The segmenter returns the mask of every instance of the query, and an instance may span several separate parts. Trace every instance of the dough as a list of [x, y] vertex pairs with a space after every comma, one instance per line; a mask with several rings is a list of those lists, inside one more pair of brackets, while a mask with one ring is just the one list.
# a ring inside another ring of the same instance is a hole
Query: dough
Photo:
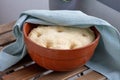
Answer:
[[55, 49], [74, 49], [83, 47], [89, 44], [95, 40], [95, 36], [93, 31], [89, 28], [83, 28], [69, 27], [65, 26], [67, 27], [61, 26], [39, 26], [37, 27], [32, 30], [31, 31], [28, 36], [32, 41], [41, 46], [46, 48]]

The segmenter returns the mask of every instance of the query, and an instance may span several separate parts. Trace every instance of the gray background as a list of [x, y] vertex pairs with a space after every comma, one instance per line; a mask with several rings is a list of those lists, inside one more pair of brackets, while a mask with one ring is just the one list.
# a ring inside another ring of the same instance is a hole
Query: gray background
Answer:
[[[116, 6], [116, 7], [120, 9], [120, 5], [119, 4], [120, 1], [117, 2], [115, 1], [117, 0], [109, 0], [109, 2], [109, 6], [111, 4], [114, 6], [108, 7], [108, 5], [107, 7], [108, 3], [104, 1], [108, 1], [108, 0], [102, 0], [96, 1], [98, 0], [72, 0], [69, 2], [64, 3], [60, 0], [50, 0], [49, 3], [50, 1], [49, 7], [50, 5], [50, 9], [72, 9], [76, 10], [75, 9], [83, 11], [83, 12], [88, 14], [89, 15], [95, 16], [103, 19], [107, 21], [114, 26], [120, 31], [120, 13], [116, 10], [115, 10], [110, 7], [113, 7], [116, 5], [118, 5], [119, 7]], [[103, 2], [104, 3], [101, 3], [102, 2]], [[106, 3], [107, 5], [105, 5]], [[100, 1], [101, 1], [101, 2], [99, 2]], [[113, 3], [115, 4], [112, 4]]]
[[49, 4], [49, 0], [0, 0], [0, 24], [8, 23], [8, 22], [18, 19], [19, 16], [21, 12], [26, 11], [24, 10], [35, 9], [49, 9], [49, 5], [47, 4]]
[[[62, 0], [0, 0], [0, 24], [2, 24], [10, 22], [14, 20], [18, 19], [19, 16], [21, 12], [26, 11], [24, 10], [37, 9], [69, 9], [80, 10], [90, 15], [98, 17], [108, 21], [110, 23], [114, 26], [119, 29], [120, 32], [120, 12], [119, 14], [120, 8], [120, 4], [119, 6], [120, 0], [77, 0], [72, 0], [69, 2], [64, 3]], [[111, 7], [108, 7], [109, 5]], [[106, 6], [107, 4], [108, 6]], [[99, 2], [100, 1], [101, 1], [101, 2]], [[102, 2], [104, 2], [102, 3], [101, 3]]]
[[116, 10], [120, 12], [120, 0], [97, 0], [103, 3]]

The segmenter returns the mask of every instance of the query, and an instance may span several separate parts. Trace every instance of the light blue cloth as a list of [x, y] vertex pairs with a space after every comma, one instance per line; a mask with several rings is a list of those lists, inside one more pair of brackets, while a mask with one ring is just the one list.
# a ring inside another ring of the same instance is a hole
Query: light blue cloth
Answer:
[[95, 26], [101, 34], [101, 38], [94, 55], [90, 61], [86, 64], [88, 66], [94, 70], [99, 72], [104, 75], [108, 77], [109, 80], [120, 80], [120, 34], [117, 29], [107, 22], [101, 19], [91, 16], [87, 15], [80, 11], [61, 10], [49, 11], [51, 10], [49, 10], [28, 10], [30, 11], [26, 11], [21, 14], [20, 18], [19, 18], [14, 26], [14, 34], [17, 39], [16, 42], [4, 48], [0, 53], [0, 71], [2, 71], [13, 65], [23, 58], [24, 57], [26, 53], [26, 49], [24, 43], [22, 30], [24, 22], [28, 22], [37, 24], [54, 25], [62, 25], [68, 27], [68, 26], [81, 27], [88, 27], [94, 25], [96, 25]]

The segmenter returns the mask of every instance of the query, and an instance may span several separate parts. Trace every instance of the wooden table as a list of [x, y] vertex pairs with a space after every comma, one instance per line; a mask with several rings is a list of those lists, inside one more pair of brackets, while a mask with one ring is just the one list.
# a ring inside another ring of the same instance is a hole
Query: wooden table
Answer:
[[[28, 54], [27, 56], [26, 56], [19, 62], [13, 66], [6, 70], [2, 72], [0, 72], [0, 80], [35, 80], [35, 78], [37, 78], [36, 80], [107, 80], [106, 77], [99, 73], [92, 70], [86, 66], [83, 66], [76, 69], [72, 71], [66, 72], [57, 72], [49, 70], [47, 70], [39, 66], [33, 61], [31, 59]], [[7, 45], [15, 41], [16, 40], [14, 36], [13, 35], [12, 30], [12, 26], [13, 26], [15, 22], [11, 22], [11, 23], [0, 25], [0, 50]]]

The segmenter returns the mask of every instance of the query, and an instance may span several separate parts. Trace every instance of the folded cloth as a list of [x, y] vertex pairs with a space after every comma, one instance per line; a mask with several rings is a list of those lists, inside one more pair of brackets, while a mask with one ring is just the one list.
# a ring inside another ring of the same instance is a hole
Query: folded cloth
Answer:
[[120, 34], [118, 30], [110, 24], [104, 20], [102, 20], [102, 19], [87, 15], [84, 13], [80, 11], [64, 10], [52, 10], [54, 11], [46, 10], [29, 10], [22, 13], [14, 26], [13, 31], [15, 36], [17, 40], [12, 44], [8, 45], [8, 46], [1, 50], [0, 55], [0, 71], [3, 71], [16, 63], [24, 57], [26, 53], [26, 48], [24, 43], [22, 30], [23, 26], [24, 23], [27, 22], [37, 24], [53, 25], [57, 25], [78, 27], [83, 27], [81, 28], [89, 27], [94, 25], [100, 33], [101, 35], [100, 41], [95, 51], [95, 53], [92, 58], [86, 65], [94, 70], [99, 72], [104, 75], [110, 80], [120, 80], [120, 60], [119, 62], [120, 54]]

